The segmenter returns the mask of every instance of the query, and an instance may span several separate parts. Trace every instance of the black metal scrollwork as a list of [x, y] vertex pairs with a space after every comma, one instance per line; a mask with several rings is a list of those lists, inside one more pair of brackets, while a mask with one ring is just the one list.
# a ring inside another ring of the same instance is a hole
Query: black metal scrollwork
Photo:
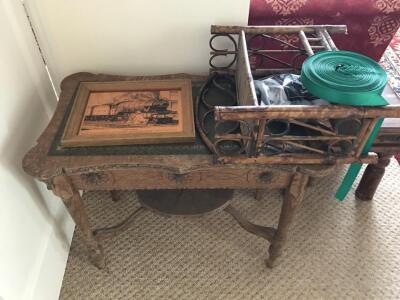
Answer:
[[216, 122], [214, 119], [214, 106], [233, 106], [237, 105], [236, 89], [234, 80], [232, 76], [214, 73], [209, 78], [202, 88], [197, 99], [196, 108], [196, 125], [201, 137], [210, 150], [217, 155], [238, 155], [244, 153], [244, 142], [241, 136], [241, 131], [240, 127], [247, 126], [245, 122], [227, 121], [222, 121]]
[[[265, 34], [257, 34], [252, 36], [248, 40], [248, 51], [252, 62], [251, 66], [253, 70], [263, 68], [267, 65], [272, 62], [279, 68], [291, 69], [296, 70], [300, 70], [302, 61], [301, 58], [307, 56], [306, 51], [300, 47], [292, 44], [284, 40], [278, 36], [274, 36]], [[289, 57], [282, 58], [282, 55], [286, 55]], [[267, 49], [272, 47], [277, 49]]]
[[[236, 62], [237, 54], [238, 47], [235, 38], [228, 34], [216, 34], [211, 37], [211, 38], [209, 42], [209, 46], [212, 51], [211, 50], [211, 55], [209, 60], [209, 64], [212, 69], [217, 70], [226, 70], [228, 69]], [[226, 38], [231, 42], [233, 49], [234, 50], [230, 50], [226, 48], [224, 49], [219, 49], [214, 46], [214, 40], [221, 37]], [[229, 55], [232, 55], [232, 58], [226, 65], [222, 66], [217, 66], [214, 62], [217, 57], [223, 56], [225, 57]]]

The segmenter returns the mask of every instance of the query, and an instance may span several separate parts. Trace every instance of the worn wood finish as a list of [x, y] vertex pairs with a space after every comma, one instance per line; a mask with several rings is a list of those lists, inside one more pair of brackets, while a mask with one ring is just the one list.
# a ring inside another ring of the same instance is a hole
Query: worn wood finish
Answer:
[[278, 105], [274, 106], [215, 106], [215, 120], [239, 120], [272, 119], [319, 119], [352, 118], [378, 118], [382, 117], [387, 118], [400, 118], [400, 105], [390, 105], [383, 107], [355, 107], [332, 105], [327, 106], [289, 105]]
[[259, 122], [257, 135], [256, 144], [256, 153], [258, 153], [260, 151], [265, 139], [265, 128], [267, 123], [266, 120], [262, 120], [260, 121]]
[[137, 209], [129, 215], [126, 219], [119, 223], [115, 225], [109, 227], [94, 229], [93, 233], [96, 238], [101, 240], [110, 237], [114, 237], [120, 234], [130, 227], [133, 223], [133, 222], [136, 218], [144, 209], [143, 207], [140, 207]]
[[239, 105], [244, 106], [248, 105], [251, 106], [258, 106], [257, 98], [249, 61], [248, 57], [246, 40], [243, 30], [239, 36], [238, 50], [238, 54], [236, 66], [236, 75], [235, 75], [237, 95]]
[[294, 174], [290, 185], [287, 189], [285, 193], [282, 205], [281, 212], [277, 229], [275, 233], [272, 238], [271, 243], [269, 247], [269, 257], [266, 262], [267, 266], [271, 268], [277, 263], [277, 258], [281, 256], [283, 247], [287, 239], [288, 230], [291, 225], [296, 210], [300, 205], [304, 196], [305, 189], [307, 185], [309, 178], [308, 176], [300, 173]]
[[[212, 155], [91, 155], [71, 156], [61, 155], [53, 156], [48, 154], [53, 141], [67, 109], [81, 81], [116, 81], [150, 79], [184, 78], [203, 81], [206, 77], [199, 77], [183, 74], [153, 77], [131, 77], [104, 75], [96, 75], [88, 73], [76, 73], [63, 80], [61, 87], [62, 91], [59, 102], [53, 117], [48, 126], [39, 138], [37, 144], [24, 156], [23, 167], [26, 172], [44, 182], [63, 200], [78, 227], [83, 233], [90, 257], [94, 264], [100, 268], [104, 267], [105, 261], [101, 246], [97, 240], [116, 235], [132, 223], [137, 213], [133, 213], [129, 218], [110, 228], [92, 229], [78, 190], [108, 190], [113, 191], [121, 189], [158, 189], [164, 187], [169, 189], [180, 188], [276, 188], [281, 189], [289, 184], [292, 174], [299, 169], [295, 166], [270, 166], [254, 165], [250, 167], [242, 166], [228, 166], [216, 164]], [[317, 170], [314, 174], [320, 174]], [[114, 199], [116, 194], [112, 192]]]
[[306, 52], [307, 52], [308, 56], [310, 56], [314, 55], [314, 52], [311, 45], [310, 44], [303, 30], [300, 30], [299, 35], [300, 40], [302, 43], [304, 47]]
[[[299, 51], [300, 50], [286, 49], [261, 49], [259, 50], [247, 49], [248, 54], [257, 53], [266, 53], [264, 54], [273, 53], [298, 53]], [[238, 51], [230, 50], [220, 50], [216, 51], [210, 51], [210, 55], [221, 54], [236, 54], [237, 52]], [[310, 38], [307, 40], [311, 40]]]
[[116, 202], [120, 200], [119, 194], [118, 192], [120, 191], [116, 190], [112, 190], [111, 189], [110, 194], [112, 201]]
[[264, 68], [258, 68], [254, 70], [253, 69], [252, 73], [254, 76], [261, 77], [277, 74], [290, 73], [297, 74], [299, 73], [298, 70], [297, 70], [293, 68], [272, 68], [268, 69]]
[[263, 189], [256, 189], [254, 195], [255, 200], [260, 201], [263, 199], [264, 191]]
[[356, 190], [355, 194], [357, 199], [361, 200], [366, 201], [372, 200], [377, 189], [385, 173], [385, 168], [389, 165], [391, 157], [394, 155], [392, 154], [386, 153], [379, 155], [378, 163], [369, 165], [367, 167], [363, 174], [362, 178]]
[[358, 133], [358, 139], [354, 141], [354, 147], [356, 150], [356, 152], [360, 150], [360, 149], [362, 150], [361, 146], [360, 148], [360, 143], [364, 143], [363, 138], [364, 138], [367, 131], [370, 126], [372, 119], [364, 119], [362, 122], [361, 127]]
[[365, 146], [367, 142], [369, 137], [374, 129], [378, 121], [378, 118], [375, 118], [368, 123], [368, 128], [367, 126], [365, 130], [366, 131], [362, 130], [359, 142], [355, 153], [356, 157], [358, 157], [363, 153], [364, 147]]
[[[245, 35], [242, 30], [239, 35], [238, 50], [235, 79], [236, 81], [236, 92], [239, 105], [244, 105], [257, 106], [258, 104], [254, 83], [252, 76], [247, 50], [247, 47]], [[258, 121], [250, 120], [252, 121], [244, 121], [248, 124], [245, 126], [241, 123], [242, 134], [249, 136], [253, 133], [254, 127]], [[252, 156], [254, 153], [253, 144], [251, 140], [244, 141], [244, 145], [247, 155]]]
[[262, 226], [249, 222], [247, 219], [242, 216], [238, 210], [231, 205], [228, 205], [224, 210], [232, 216], [239, 224], [242, 228], [251, 233], [267, 240], [268, 241], [272, 241], [272, 239], [276, 232], [276, 228]]
[[[253, 137], [243, 135], [241, 134], [225, 134], [221, 135], [217, 135], [216, 134], [215, 139], [220, 140], [251, 140], [252, 138]], [[262, 136], [261, 137], [262, 139]]]
[[307, 33], [314, 33], [318, 29], [326, 29], [330, 33], [347, 33], [347, 25], [297, 25], [277, 26], [271, 25], [273, 26], [231, 26], [211, 25], [211, 34], [239, 34], [242, 30], [247, 34], [297, 34], [301, 30]]
[[298, 120], [290, 119], [289, 121], [290, 123], [298, 125], [303, 127], [306, 128], [321, 132], [323, 135], [332, 136], [332, 137], [336, 136], [336, 133], [333, 131], [326, 129], [320, 128], [322, 127], [314, 126], [312, 125]]
[[292, 141], [286, 140], [285, 143], [286, 144], [299, 148], [311, 151], [312, 152], [320, 154], [327, 154], [327, 152], [322, 150], [299, 143]]
[[[291, 68], [271, 68], [269, 69], [260, 68], [252, 70], [252, 74], [255, 76], [260, 77], [277, 74], [287, 73], [291, 73], [298, 74], [298, 70]], [[218, 70], [211, 68], [209, 70], [210, 74], [215, 72], [221, 74], [233, 75], [236, 73], [236, 69], [228, 69]]]
[[349, 164], [354, 162], [365, 163], [376, 163], [378, 159], [376, 155], [372, 153], [358, 158], [351, 156], [343, 157], [339, 157], [317, 154], [307, 154], [293, 153], [291, 154], [283, 154], [271, 156], [246, 157], [240, 156], [222, 156], [218, 157], [217, 161], [224, 164], [236, 165], [280, 165], [280, 164], [284, 165], [288, 164], [299, 165], [320, 165]]
[[[262, 188], [275, 189], [284, 188], [290, 180], [291, 172], [267, 167], [261, 168], [246, 168], [238, 166], [228, 167], [222, 165], [211, 168], [202, 168], [190, 170], [182, 172], [161, 168], [147, 168], [135, 166], [122, 168], [107, 167], [103, 170], [71, 170], [68, 175], [76, 188], [87, 190], [120, 190], [136, 188], [137, 189], [173, 189], [214, 188]], [[265, 174], [270, 174], [266, 180]]]
[[[324, 34], [322, 29], [317, 29], [316, 31], [320, 41], [324, 48], [328, 51], [332, 51], [332, 49], [325, 35]], [[325, 32], [327, 32], [326, 30], [325, 28]], [[309, 40], [311, 40], [310, 37]], [[329, 36], [329, 33], [328, 34]]]
[[[89, 155], [71, 156], [61, 155], [53, 156], [48, 154], [53, 141], [75, 92], [81, 81], [95, 82], [100, 81], [123, 81], [149, 79], [168, 79], [175, 78], [197, 80], [205, 80], [205, 77], [182, 74], [165, 76], [131, 77], [84, 73], [78, 73], [67, 77], [62, 83], [60, 99], [53, 117], [48, 126], [38, 140], [37, 145], [26, 154], [23, 161], [23, 167], [26, 172], [44, 182], [62, 199], [83, 235], [91, 259], [99, 268], [104, 267], [105, 260], [98, 240], [115, 235], [132, 223], [138, 212], [133, 212], [129, 218], [110, 228], [92, 229], [78, 190], [89, 190], [148, 189], [156, 189], [243, 188], [260, 189], [273, 188], [282, 189], [292, 183], [285, 199], [277, 231], [258, 227], [237, 214], [236, 218], [241, 226], [257, 232], [271, 240], [270, 261], [271, 266], [282, 248], [293, 213], [292, 207], [298, 206], [303, 194], [303, 187], [309, 176], [325, 176], [334, 171], [335, 164], [353, 162], [350, 158], [336, 159], [316, 155], [297, 157], [281, 157], [270, 160], [254, 160], [242, 161], [230, 156], [228, 161], [216, 161], [214, 155]], [[367, 156], [358, 161], [375, 163], [377, 158], [373, 156]], [[300, 160], [310, 165], [299, 165]]]
[[55, 195], [56, 195], [62, 199], [65, 205], [76, 224], [77, 228], [82, 232], [83, 239], [87, 247], [90, 259], [94, 265], [101, 269], [105, 267], [105, 257], [101, 246], [95, 237], [84, 206], [83, 202], [79, 193], [74, 186], [68, 176], [63, 174], [53, 178], [52, 183], [52, 189]]
[[327, 29], [325, 28], [324, 28], [321, 30], [327, 41], [332, 51], [337, 51], [338, 49], [335, 44]]
[[337, 136], [295, 136], [286, 135], [282, 136], [269, 136], [269, 140], [284, 141], [302, 140], [307, 141], [315, 141], [322, 140], [320, 141], [327, 140], [353, 140], [357, 138], [356, 136], [339, 135]]
[[69, 76], [64, 79], [61, 85], [62, 92], [55, 112], [49, 124], [37, 141], [37, 145], [30, 150], [25, 156], [23, 160], [23, 168], [29, 174], [46, 182], [63, 171], [86, 168], [90, 169], [94, 167], [119, 165], [161, 167], [169, 168], [180, 171], [181, 170], [195, 168], [199, 166], [213, 166], [213, 158], [209, 155], [182, 155], [178, 156], [164, 155], [155, 156], [151, 155], [107, 155], [85, 156], [49, 156], [48, 152], [64, 116], [68, 106], [73, 97], [78, 86], [81, 81], [111, 81], [161, 79], [184, 78], [195, 80], [206, 80], [205, 76], [190, 76], [186, 74], [182, 74], [159, 76], [118, 76], [101, 74], [97, 75], [89, 73], [77, 73]]

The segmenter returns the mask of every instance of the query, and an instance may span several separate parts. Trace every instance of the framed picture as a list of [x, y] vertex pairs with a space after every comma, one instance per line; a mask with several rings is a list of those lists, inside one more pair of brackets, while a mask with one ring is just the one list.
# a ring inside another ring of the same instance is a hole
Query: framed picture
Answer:
[[192, 142], [195, 138], [191, 80], [149, 80], [143, 81], [93, 82], [81, 82], [76, 95], [61, 141], [61, 147], [99, 146], [106, 145], [147, 144]]

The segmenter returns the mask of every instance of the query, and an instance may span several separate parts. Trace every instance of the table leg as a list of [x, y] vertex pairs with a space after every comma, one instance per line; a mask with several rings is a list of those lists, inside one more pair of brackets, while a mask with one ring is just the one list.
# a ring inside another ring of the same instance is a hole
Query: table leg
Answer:
[[293, 177], [290, 185], [287, 189], [285, 193], [282, 206], [279, 220], [278, 227], [272, 239], [271, 243], [269, 247], [269, 257], [266, 262], [267, 266], [271, 269], [276, 263], [277, 258], [282, 255], [282, 249], [286, 241], [288, 231], [293, 219], [296, 209], [302, 201], [304, 194], [309, 178], [309, 176], [304, 174], [299, 173], [295, 173]]
[[112, 201], [116, 202], [120, 200], [120, 197], [118, 193], [118, 190], [112, 190], [111, 189], [110, 194]]
[[256, 189], [255, 191], [255, 195], [254, 196], [255, 200], [260, 201], [263, 199], [263, 194], [264, 190], [260, 189]]
[[84, 204], [80, 195], [73, 185], [70, 179], [66, 175], [61, 175], [54, 178], [52, 183], [53, 187], [53, 192], [62, 199], [70, 214], [75, 222], [78, 229], [82, 232], [84, 241], [88, 250], [89, 257], [94, 265], [101, 269], [105, 267], [105, 258], [101, 246], [95, 237], [88, 218]]
[[379, 159], [377, 164], [372, 164], [368, 165], [356, 190], [355, 194], [357, 199], [361, 200], [366, 201], [372, 200], [377, 189], [383, 177], [385, 172], [385, 168], [389, 165], [392, 154], [379, 153]]

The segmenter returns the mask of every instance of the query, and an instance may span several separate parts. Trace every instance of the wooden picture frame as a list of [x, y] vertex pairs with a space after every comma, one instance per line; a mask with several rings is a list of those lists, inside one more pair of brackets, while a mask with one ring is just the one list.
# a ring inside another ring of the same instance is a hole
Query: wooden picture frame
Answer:
[[140, 144], [178, 143], [183, 142], [193, 142], [195, 138], [195, 133], [191, 84], [191, 80], [179, 79], [175, 80], [118, 81], [112, 82], [81, 82], [75, 97], [74, 102], [61, 139], [61, 147], [73, 147]]

